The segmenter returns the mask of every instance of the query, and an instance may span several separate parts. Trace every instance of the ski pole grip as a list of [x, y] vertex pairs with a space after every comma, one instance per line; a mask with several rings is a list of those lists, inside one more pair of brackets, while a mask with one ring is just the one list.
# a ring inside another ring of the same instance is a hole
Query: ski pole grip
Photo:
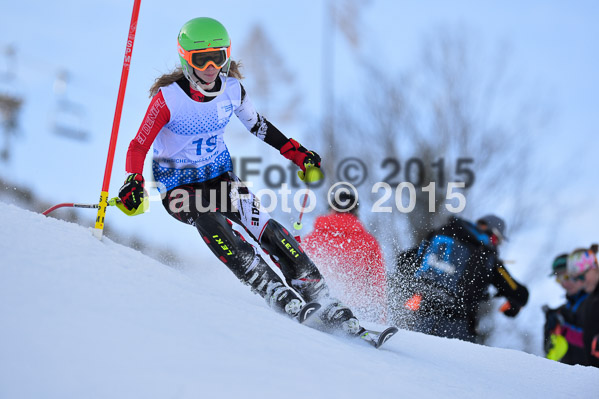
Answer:
[[320, 168], [313, 166], [307, 166], [305, 174], [302, 170], [298, 171], [298, 176], [303, 182], [308, 183], [314, 183], [319, 181], [323, 179], [324, 175]]

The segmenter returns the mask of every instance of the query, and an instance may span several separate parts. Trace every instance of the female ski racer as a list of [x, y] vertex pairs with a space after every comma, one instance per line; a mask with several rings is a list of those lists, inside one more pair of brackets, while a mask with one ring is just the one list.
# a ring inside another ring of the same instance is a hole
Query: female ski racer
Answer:
[[[328, 288], [319, 270], [285, 228], [263, 211], [255, 197], [233, 172], [231, 158], [224, 140], [225, 128], [234, 113], [251, 133], [274, 148], [305, 171], [308, 164], [320, 168], [320, 155], [306, 149], [293, 139], [287, 137], [257, 112], [240, 82], [241, 76], [236, 62], [231, 59], [231, 42], [225, 27], [214, 19], [202, 17], [190, 20], [181, 28], [178, 38], [178, 49], [181, 67], [158, 78], [150, 89], [151, 101], [138, 133], [131, 142], [127, 153], [126, 166], [127, 177], [118, 195], [127, 209], [137, 209], [143, 201], [144, 191], [143, 165], [148, 150], [154, 144], [152, 169], [167, 212], [181, 222], [195, 226], [210, 249], [242, 282], [264, 298], [271, 307], [295, 317], [307, 302], [318, 301], [324, 305], [320, 318], [332, 328], [340, 328], [350, 334], [357, 334], [360, 329], [359, 323], [350, 310], [336, 299], [329, 297]], [[285, 281], [268, 265], [255, 248], [233, 229], [231, 221], [241, 225], [280, 268], [285, 277]]]

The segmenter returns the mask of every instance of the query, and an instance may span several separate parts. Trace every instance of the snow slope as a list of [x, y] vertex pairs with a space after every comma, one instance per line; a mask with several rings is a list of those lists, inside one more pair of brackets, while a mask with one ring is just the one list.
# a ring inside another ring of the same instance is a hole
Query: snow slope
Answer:
[[599, 369], [564, 365], [518, 351], [494, 348], [404, 331], [378, 351], [364, 343], [328, 335], [298, 324], [269, 310], [264, 302], [240, 284], [222, 265], [210, 258], [203, 263], [178, 269], [168, 267], [135, 251], [112, 242], [93, 238], [89, 229], [22, 210], [14, 206], [0, 203], [0, 398], [357, 398], [366, 397], [385, 398], [416, 397], [421, 398], [599, 398]]

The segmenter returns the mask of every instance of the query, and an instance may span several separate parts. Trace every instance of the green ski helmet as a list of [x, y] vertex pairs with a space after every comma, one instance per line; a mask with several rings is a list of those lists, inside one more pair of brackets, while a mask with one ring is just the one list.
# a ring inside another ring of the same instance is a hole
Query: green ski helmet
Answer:
[[[231, 41], [227, 31], [221, 23], [214, 19], [206, 17], [199, 17], [186, 22], [181, 29], [178, 36], [178, 51], [181, 64], [184, 75], [195, 89], [208, 96], [213, 96], [221, 94], [224, 91], [230, 66], [230, 62]], [[194, 69], [202, 71], [211, 65], [221, 70], [219, 76], [222, 82], [221, 89], [217, 92], [207, 92], [201, 88], [201, 84], [205, 83], [194, 73]]]

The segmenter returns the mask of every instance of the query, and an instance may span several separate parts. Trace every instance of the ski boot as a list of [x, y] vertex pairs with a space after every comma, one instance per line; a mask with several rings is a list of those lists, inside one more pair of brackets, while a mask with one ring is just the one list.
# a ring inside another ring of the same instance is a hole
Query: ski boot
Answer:
[[[267, 303], [270, 307], [293, 318], [297, 317], [304, 305], [304, 302], [299, 298], [295, 292], [281, 282], [275, 281], [268, 282], [263, 296]], [[258, 290], [254, 292], [261, 294]]]
[[322, 276], [317, 268], [304, 251], [294, 237], [292, 237], [286, 229], [276, 221], [271, 219], [267, 224], [262, 235], [261, 242], [262, 249], [269, 254], [274, 263], [280, 268], [286, 280], [287, 284], [299, 293], [306, 302], [318, 301], [320, 298], [328, 296], [328, 288]]
[[211, 250], [235, 275], [243, 283], [250, 286], [252, 291], [264, 298], [270, 307], [291, 317], [298, 317], [304, 305], [301, 297], [284, 283], [280, 276], [270, 267], [251, 244], [244, 240], [240, 234], [232, 229], [227, 220], [221, 213], [210, 212], [201, 215], [195, 222], [197, 228], [206, 243]]
[[358, 320], [350, 309], [335, 298], [329, 298], [329, 303], [323, 306], [324, 308], [320, 315], [320, 319], [327, 328], [334, 331], [340, 331], [348, 335], [354, 336], [359, 335], [362, 330]]
[[287, 284], [295, 290], [307, 303], [318, 302], [325, 309], [320, 312], [321, 320], [327, 329], [334, 330], [341, 330], [349, 334], [357, 334], [360, 329], [359, 323], [350, 309], [345, 306], [337, 299], [329, 297], [329, 288], [320, 272], [316, 266], [303, 250], [299, 244], [282, 225], [272, 219], [267, 223], [261, 238], [261, 247], [270, 255], [272, 260], [279, 266], [286, 279]]

